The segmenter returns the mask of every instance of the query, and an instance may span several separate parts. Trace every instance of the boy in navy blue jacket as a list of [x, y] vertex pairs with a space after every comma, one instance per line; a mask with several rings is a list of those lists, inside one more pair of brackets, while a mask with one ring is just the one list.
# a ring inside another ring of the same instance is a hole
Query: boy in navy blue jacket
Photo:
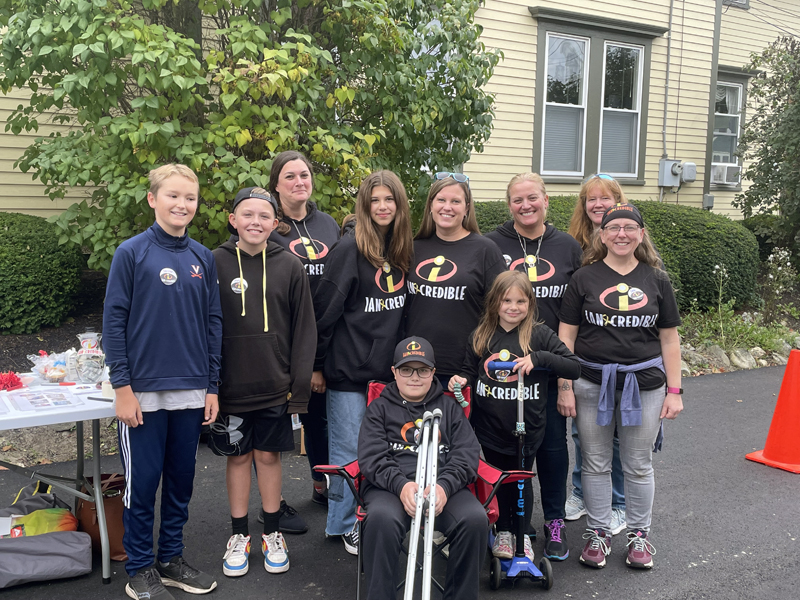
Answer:
[[[128, 597], [167, 600], [174, 598], [163, 586], [174, 586], [190, 593], [203, 594], [215, 589], [217, 581], [187, 564], [183, 557], [183, 526], [187, 522], [201, 425], [213, 423], [218, 411], [218, 392], [221, 357], [222, 318], [215, 262], [210, 251], [187, 236], [186, 228], [196, 213], [199, 193], [198, 178], [188, 167], [170, 163], [150, 172], [148, 202], [155, 212], [156, 222], [150, 229], [120, 244], [114, 256], [108, 278], [103, 321], [104, 344], [112, 384], [115, 388], [120, 452], [126, 479], [123, 544], [129, 559], [125, 567], [130, 579], [125, 590]], [[153, 532], [156, 490], [162, 483], [160, 526], [157, 557], [153, 552]]]

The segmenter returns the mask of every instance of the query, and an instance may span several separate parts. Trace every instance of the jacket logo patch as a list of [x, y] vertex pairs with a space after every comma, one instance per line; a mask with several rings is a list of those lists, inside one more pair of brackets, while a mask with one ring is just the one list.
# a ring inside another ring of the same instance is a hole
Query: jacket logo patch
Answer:
[[202, 279], [203, 274], [200, 272], [200, 268], [202, 268], [198, 265], [191, 265], [192, 269], [191, 277], [194, 277]]
[[178, 277], [176, 273], [173, 269], [169, 268], [163, 268], [160, 272], [159, 276], [163, 284], [168, 286], [172, 285], [176, 282]]
[[232, 291], [236, 294], [240, 294], [248, 288], [248, 284], [246, 280], [237, 277], [231, 281], [230, 287]]

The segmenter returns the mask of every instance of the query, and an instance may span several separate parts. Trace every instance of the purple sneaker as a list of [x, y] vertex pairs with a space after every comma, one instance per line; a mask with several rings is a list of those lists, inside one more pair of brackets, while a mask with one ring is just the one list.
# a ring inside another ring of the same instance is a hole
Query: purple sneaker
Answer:
[[590, 529], [582, 536], [587, 542], [579, 559], [581, 563], [594, 568], [603, 568], [606, 564], [606, 556], [611, 552], [611, 534], [601, 529], [596, 530]]
[[631, 568], [644, 569], [649, 569], [653, 567], [653, 555], [657, 552], [649, 540], [647, 532], [639, 530], [627, 532], [628, 542], [628, 551], [626, 560], [626, 564]]
[[544, 529], [545, 539], [544, 554], [547, 558], [558, 561], [562, 561], [569, 557], [569, 552], [566, 539], [565, 523], [563, 519], [555, 519], [550, 521], [545, 522]]

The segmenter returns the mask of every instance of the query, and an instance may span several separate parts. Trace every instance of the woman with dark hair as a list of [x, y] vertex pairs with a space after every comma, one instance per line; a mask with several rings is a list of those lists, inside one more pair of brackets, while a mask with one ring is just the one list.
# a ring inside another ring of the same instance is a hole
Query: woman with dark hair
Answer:
[[[318, 210], [316, 205], [310, 198], [313, 191], [313, 169], [309, 160], [298, 151], [284, 151], [273, 159], [268, 190], [278, 201], [279, 209], [278, 213], [279, 223], [269, 238], [300, 259], [307, 274], [312, 297], [321, 278], [329, 251], [339, 238], [339, 227], [331, 216]], [[305, 445], [313, 482], [312, 501], [327, 506], [325, 477], [313, 471], [313, 467], [318, 464], [328, 464], [328, 452], [325, 383], [323, 377], [312, 378], [312, 391], [308, 407], [308, 413], [300, 415], [305, 434]], [[285, 512], [295, 513], [291, 507], [281, 508]], [[296, 528], [295, 533], [303, 532]]]
[[596, 568], [603, 567], [611, 550], [612, 486], [611, 468], [614, 431], [618, 432], [627, 503], [627, 566], [646, 570], [652, 567], [655, 550], [649, 538], [655, 489], [652, 456], [663, 418], [674, 419], [682, 411], [679, 327], [681, 321], [672, 287], [646, 231], [641, 214], [632, 204], [619, 204], [608, 209], [584, 259], [584, 265], [573, 276], [561, 305], [559, 336], [581, 361], [581, 377], [559, 402], [559, 411], [576, 420], [581, 443], [583, 488], [588, 530], [583, 536], [587, 541], [580, 558], [583, 564]]
[[[559, 325], [558, 315], [563, 297], [573, 273], [581, 266], [582, 248], [569, 234], [557, 230], [546, 221], [549, 200], [543, 179], [537, 174], [529, 172], [516, 175], [508, 182], [506, 198], [512, 218], [485, 236], [497, 244], [504, 256], [508, 270], [525, 273], [535, 296], [539, 316], [547, 327], [557, 333]], [[567, 443], [567, 419], [558, 412], [559, 385], [572, 386], [571, 380], [557, 380], [555, 374], [550, 375], [547, 388], [546, 419], [543, 439], [536, 453], [537, 473], [541, 492], [545, 540], [544, 555], [553, 560], [565, 560], [569, 555], [565, 524], [566, 485], [569, 472], [569, 453]]]
[[435, 174], [428, 196], [421, 226], [414, 242], [414, 262], [409, 273], [406, 328], [407, 335], [424, 335], [432, 344], [437, 360], [437, 375], [445, 388], [452, 376], [460, 373], [470, 332], [477, 326], [483, 307], [483, 300], [496, 276], [505, 270], [505, 263], [499, 248], [492, 242], [481, 235], [477, 223], [468, 177], [461, 173], [440, 172]]
[[[334, 464], [344, 465], [356, 459], [359, 428], [365, 411], [368, 381], [374, 380], [390, 381], [394, 346], [398, 342], [406, 295], [405, 279], [410, 265], [413, 248], [409, 205], [404, 186], [394, 173], [384, 170], [373, 173], [362, 182], [356, 199], [354, 228], [346, 232], [330, 252], [324, 273], [315, 293], [314, 301], [318, 334], [317, 356], [315, 361], [316, 381], [323, 375], [327, 388], [327, 411], [329, 427], [329, 461]], [[347, 552], [357, 554], [358, 542], [355, 515], [356, 501], [342, 478], [334, 475], [330, 481], [326, 536], [341, 535]]]

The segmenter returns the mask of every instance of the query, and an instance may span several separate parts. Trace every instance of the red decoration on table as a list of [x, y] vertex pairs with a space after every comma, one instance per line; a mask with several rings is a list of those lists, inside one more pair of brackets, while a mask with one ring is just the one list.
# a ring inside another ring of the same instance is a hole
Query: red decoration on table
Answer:
[[0, 373], [0, 390], [5, 390], [9, 391], [22, 388], [23, 385], [19, 377], [13, 372], [10, 371], [6, 373]]

